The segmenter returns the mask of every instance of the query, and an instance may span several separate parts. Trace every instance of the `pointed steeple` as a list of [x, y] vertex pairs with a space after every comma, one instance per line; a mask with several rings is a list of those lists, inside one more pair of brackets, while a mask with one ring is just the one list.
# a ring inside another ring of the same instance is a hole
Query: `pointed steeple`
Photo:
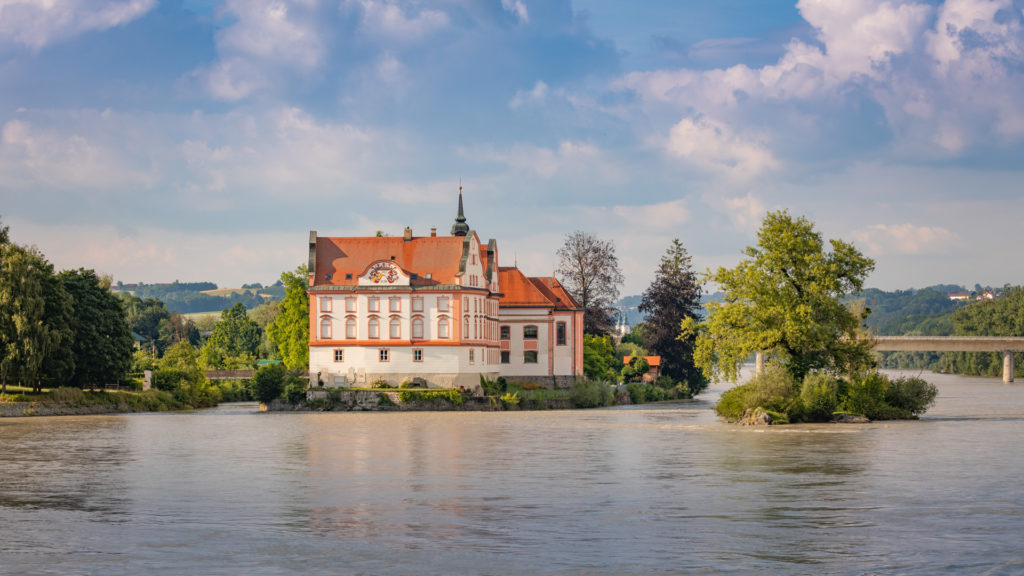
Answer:
[[464, 215], [462, 193], [462, 187], [460, 182], [459, 193], [458, 213], [450, 233], [454, 236], [466, 236], [470, 229], [467, 223]]

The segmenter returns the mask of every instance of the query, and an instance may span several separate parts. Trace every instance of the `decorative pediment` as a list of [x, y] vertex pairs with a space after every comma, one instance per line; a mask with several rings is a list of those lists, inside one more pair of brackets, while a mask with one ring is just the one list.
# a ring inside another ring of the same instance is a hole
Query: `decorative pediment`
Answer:
[[381, 260], [370, 264], [366, 270], [358, 279], [358, 285], [363, 286], [408, 286], [410, 283], [410, 275], [406, 274], [400, 267], [393, 262], [385, 260]]

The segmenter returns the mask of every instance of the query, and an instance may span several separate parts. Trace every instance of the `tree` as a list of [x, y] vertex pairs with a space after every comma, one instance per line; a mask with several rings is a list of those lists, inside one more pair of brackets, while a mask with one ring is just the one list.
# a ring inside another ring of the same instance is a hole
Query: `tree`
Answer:
[[63, 286], [72, 297], [74, 304], [72, 327], [74, 334], [72, 349], [75, 369], [68, 383], [79, 388], [105, 387], [108, 383], [117, 383], [124, 377], [131, 364], [133, 342], [124, 312], [119, 298], [111, 293], [108, 285], [98, 277], [93, 270], [79, 269], [60, 272], [58, 276]]
[[584, 333], [606, 335], [610, 333], [614, 325], [614, 320], [611, 307], [618, 297], [619, 287], [624, 279], [619, 267], [613, 242], [601, 240], [592, 234], [579, 231], [567, 235], [564, 245], [556, 251], [560, 261], [557, 273], [559, 280], [582, 307], [584, 311]]
[[160, 322], [158, 333], [158, 345], [161, 350], [165, 350], [170, 346], [179, 342], [187, 342], [194, 346], [198, 346], [200, 342], [200, 331], [195, 322], [190, 318], [175, 312], [171, 312], [168, 317]]
[[690, 257], [678, 239], [674, 239], [662, 259], [651, 284], [643, 293], [639, 310], [647, 315], [643, 330], [644, 346], [654, 354], [661, 356], [660, 373], [678, 382], [687, 382], [691, 391], [697, 392], [706, 387], [706, 380], [694, 364], [695, 334], [681, 335], [680, 326], [685, 319], [697, 320], [700, 307], [701, 288], [692, 267]]
[[187, 341], [179, 341], [169, 347], [158, 363], [153, 376], [154, 387], [171, 392], [180, 402], [193, 407], [206, 407], [216, 405], [221, 399], [220, 389], [212, 385], [200, 369], [198, 358], [199, 353], [194, 346]]
[[40, 268], [45, 261], [34, 251], [12, 243], [6, 242], [0, 245], [0, 392], [6, 392], [7, 381], [35, 384], [44, 357], [47, 335], [44, 319], [45, 305], [43, 294], [43, 278], [45, 271]]
[[830, 240], [831, 252], [825, 251], [821, 235], [814, 231], [813, 224], [803, 217], [793, 218], [786, 210], [767, 214], [758, 233], [758, 246], [745, 248], [747, 258], [731, 269], [720, 268], [709, 278], [720, 285], [725, 294], [723, 302], [708, 302], [708, 318], [699, 324], [691, 317], [683, 321], [683, 333], [687, 336], [697, 333], [695, 361], [709, 379], [719, 375], [735, 382], [740, 364], [754, 352], [764, 351], [782, 362], [798, 382], [811, 370], [845, 373], [866, 369], [874, 363], [869, 343], [858, 337], [863, 318], [853, 313], [839, 301], [842, 296], [861, 290], [864, 280], [874, 267], [874, 261], [864, 256], [851, 244], [838, 240]]
[[281, 397], [284, 392], [287, 369], [283, 364], [270, 364], [261, 368], [253, 375], [252, 384], [254, 397], [259, 402], [266, 404], [277, 398]]
[[609, 337], [590, 334], [584, 334], [584, 373], [588, 378], [596, 380], [617, 380], [618, 372], [615, 359], [614, 351], [611, 345]]
[[120, 297], [130, 330], [143, 337], [148, 345], [155, 346], [162, 354], [167, 344], [160, 341], [162, 324], [170, 320], [170, 313], [163, 302], [155, 298], [149, 298], [143, 299], [129, 293], [121, 292]]
[[285, 286], [285, 297], [279, 304], [279, 314], [267, 328], [268, 337], [278, 346], [283, 363], [290, 369], [306, 369], [309, 365], [309, 315], [308, 272], [305, 265], [301, 265], [293, 272], [282, 272], [281, 279]]
[[210, 337], [202, 349], [202, 355], [203, 363], [209, 368], [219, 368], [236, 367], [240, 365], [252, 364], [260, 342], [260, 329], [257, 323], [249, 318], [245, 307], [240, 303], [236, 303], [230, 308], [222, 311], [220, 320], [216, 324]]

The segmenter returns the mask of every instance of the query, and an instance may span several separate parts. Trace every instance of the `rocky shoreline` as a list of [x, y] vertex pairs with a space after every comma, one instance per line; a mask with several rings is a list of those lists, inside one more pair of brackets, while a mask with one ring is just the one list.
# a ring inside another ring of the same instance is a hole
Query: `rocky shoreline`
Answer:
[[0, 418], [7, 417], [61, 416], [70, 415], [94, 415], [132, 413], [144, 411], [136, 409], [126, 404], [100, 404], [84, 406], [77, 406], [60, 403], [38, 402], [12, 402], [0, 404]]

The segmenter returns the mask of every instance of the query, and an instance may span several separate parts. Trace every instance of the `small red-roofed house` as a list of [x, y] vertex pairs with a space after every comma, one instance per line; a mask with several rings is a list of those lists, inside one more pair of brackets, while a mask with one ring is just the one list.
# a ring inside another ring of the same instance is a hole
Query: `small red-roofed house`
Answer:
[[[642, 356], [648, 362], [648, 372], [642, 376], [641, 380], [644, 382], [653, 382], [657, 380], [660, 375], [661, 356]], [[623, 359], [623, 366], [627, 365], [633, 358], [633, 356], [625, 356]]]
[[583, 310], [554, 277], [527, 278], [517, 267], [499, 267], [497, 243], [493, 239], [484, 244], [465, 222], [460, 191], [458, 216], [450, 236], [414, 236], [408, 227], [402, 237], [322, 237], [311, 231], [309, 243], [309, 270], [310, 332], [309, 353], [311, 386], [371, 387], [384, 382], [393, 387], [407, 381], [431, 387], [477, 389], [481, 375], [489, 379], [527, 380], [551, 386], [568, 386], [583, 371], [582, 348]]

